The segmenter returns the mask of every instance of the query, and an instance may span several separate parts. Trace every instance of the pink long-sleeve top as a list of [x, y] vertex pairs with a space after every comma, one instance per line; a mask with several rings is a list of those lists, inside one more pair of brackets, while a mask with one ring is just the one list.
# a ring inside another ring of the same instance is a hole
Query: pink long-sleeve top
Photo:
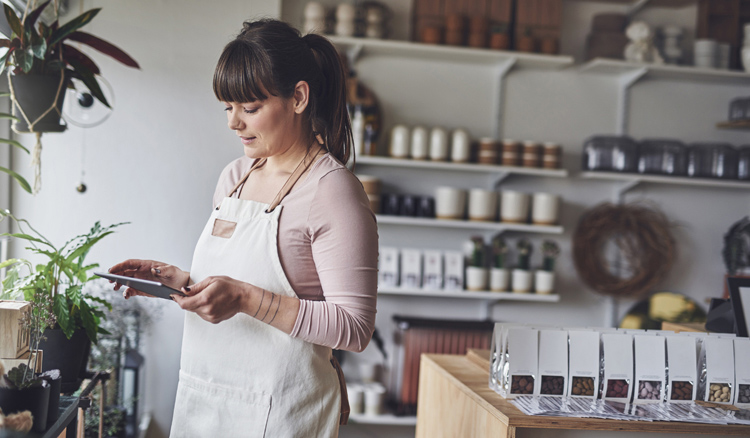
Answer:
[[[313, 343], [333, 348], [359, 352], [365, 348], [371, 339], [375, 324], [377, 289], [378, 239], [376, 219], [369, 206], [368, 198], [358, 178], [331, 155], [327, 154], [314, 163], [306, 177], [295, 185], [292, 190], [280, 203], [282, 207], [279, 220], [278, 250], [281, 264], [290, 283], [300, 300], [300, 308], [291, 336]], [[214, 209], [251, 167], [254, 160], [243, 156], [226, 166], [219, 179], [213, 200]]]

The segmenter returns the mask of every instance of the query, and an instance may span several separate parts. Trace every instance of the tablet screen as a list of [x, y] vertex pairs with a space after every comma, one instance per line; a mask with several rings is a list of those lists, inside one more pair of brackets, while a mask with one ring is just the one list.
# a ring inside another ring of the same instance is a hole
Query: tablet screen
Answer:
[[170, 295], [175, 294], [182, 296], [186, 296], [183, 292], [166, 286], [159, 282], [145, 280], [124, 276], [101, 272], [94, 272], [95, 275], [111, 280], [131, 288], [147, 293], [156, 297], [171, 300]]

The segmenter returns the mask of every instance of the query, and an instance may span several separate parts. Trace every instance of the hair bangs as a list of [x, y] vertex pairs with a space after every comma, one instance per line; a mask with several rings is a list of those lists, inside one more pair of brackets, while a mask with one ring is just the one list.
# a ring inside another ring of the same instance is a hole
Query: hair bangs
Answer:
[[213, 79], [213, 90], [218, 100], [225, 102], [235, 102], [240, 103], [251, 102], [268, 98], [268, 94], [276, 95], [271, 71], [264, 67], [269, 64], [258, 57], [263, 55], [240, 41], [233, 41], [226, 46], [217, 64]]

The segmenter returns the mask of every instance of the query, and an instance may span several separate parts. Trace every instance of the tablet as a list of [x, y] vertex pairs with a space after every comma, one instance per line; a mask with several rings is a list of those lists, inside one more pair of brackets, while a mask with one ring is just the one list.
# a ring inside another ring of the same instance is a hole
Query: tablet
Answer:
[[735, 329], [737, 336], [748, 337], [748, 319], [750, 319], [750, 278], [728, 277], [727, 281], [735, 318]]
[[171, 300], [170, 294], [176, 294], [182, 296], [186, 296], [183, 292], [164, 285], [162, 283], [153, 281], [124, 276], [101, 272], [94, 272], [94, 275], [111, 280], [131, 288], [147, 293], [156, 297]]

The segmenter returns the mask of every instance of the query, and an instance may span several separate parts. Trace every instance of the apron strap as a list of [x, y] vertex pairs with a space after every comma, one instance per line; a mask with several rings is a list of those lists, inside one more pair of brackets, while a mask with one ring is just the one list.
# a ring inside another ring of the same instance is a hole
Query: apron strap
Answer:
[[349, 417], [350, 411], [350, 406], [349, 404], [345, 378], [344, 374], [338, 361], [335, 356], [331, 356], [331, 360], [330, 361], [337, 373], [339, 380], [341, 396], [341, 401], [340, 418], [339, 425], [347, 425]]
[[236, 184], [226, 197], [230, 197], [245, 183], [249, 176], [252, 171], [264, 165], [267, 160], [266, 158], [256, 160], [250, 169]]

